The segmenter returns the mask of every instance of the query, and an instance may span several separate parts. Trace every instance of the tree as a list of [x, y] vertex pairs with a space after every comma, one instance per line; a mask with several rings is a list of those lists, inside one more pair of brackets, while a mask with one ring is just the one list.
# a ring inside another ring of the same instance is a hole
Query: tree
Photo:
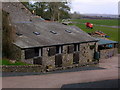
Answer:
[[74, 19], [79, 19], [81, 16], [79, 13], [75, 12], [72, 14], [71, 13], [71, 18]]
[[12, 51], [12, 50], [11, 47], [12, 49], [12, 44], [15, 40], [15, 30], [13, 26], [12, 27], [11, 22], [9, 18], [9, 13], [8, 13], [4, 11], [2, 11], [2, 29], [3, 27], [2, 36], [2, 48], [3, 56], [7, 57], [8, 58], [13, 58], [11, 57]]
[[65, 18], [70, 18], [69, 12], [70, 10], [70, 8], [67, 4], [67, 2], [37, 2], [33, 4], [28, 3], [30, 4], [26, 3], [23, 4], [25, 5], [31, 10], [29, 11], [33, 11], [34, 10], [36, 15], [40, 16], [46, 19], [49, 19], [53, 21]]
[[66, 18], [70, 18], [69, 14], [70, 8], [67, 4], [67, 2], [51, 2], [47, 5], [49, 5], [48, 9], [49, 8], [48, 10], [50, 10], [49, 13], [50, 11], [51, 20], [54, 20], [52, 21], [61, 19]]

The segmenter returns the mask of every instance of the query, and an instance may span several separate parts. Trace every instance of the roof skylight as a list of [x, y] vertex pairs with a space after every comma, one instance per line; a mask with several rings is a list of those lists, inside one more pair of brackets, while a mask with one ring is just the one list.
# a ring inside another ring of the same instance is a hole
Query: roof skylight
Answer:
[[50, 31], [51, 33], [56, 34], [58, 34], [54, 31]]
[[71, 33], [71, 31], [69, 30], [65, 30], [66, 32]]
[[38, 32], [32, 32], [36, 35], [40, 35], [40, 33]]
[[17, 32], [16, 35], [21, 36], [24, 34]]

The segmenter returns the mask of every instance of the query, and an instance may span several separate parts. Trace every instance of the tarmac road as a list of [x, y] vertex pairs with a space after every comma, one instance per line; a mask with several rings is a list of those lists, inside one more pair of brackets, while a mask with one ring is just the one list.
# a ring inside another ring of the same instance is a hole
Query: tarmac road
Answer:
[[118, 82], [120, 80], [116, 79], [113, 79], [115, 80], [106, 80], [93, 82], [83, 83], [72, 84], [64, 85], [61, 87], [62, 89], [63, 90], [67, 88], [118, 88], [119, 87]]
[[109, 59], [105, 59], [100, 61], [99, 67], [105, 68], [105, 69], [89, 70], [83, 71], [71, 72], [57, 73], [42, 75], [33, 75], [25, 76], [9, 77], [3, 77], [2, 80], [2, 87], [5, 88], [60, 88], [64, 85], [78, 83], [78, 84], [81, 83], [93, 82], [97, 81], [110, 80], [117, 80], [118, 78], [118, 56], [120, 56], [120, 55], [113, 57]]

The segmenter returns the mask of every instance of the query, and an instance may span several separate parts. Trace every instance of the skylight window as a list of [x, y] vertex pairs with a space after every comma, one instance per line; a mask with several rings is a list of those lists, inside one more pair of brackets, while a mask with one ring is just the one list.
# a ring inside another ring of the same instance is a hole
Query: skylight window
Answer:
[[21, 36], [24, 34], [17, 32], [16, 35]]
[[36, 35], [40, 35], [40, 33], [38, 32], [32, 32]]
[[21, 9], [25, 9], [23, 6]]
[[71, 33], [71, 31], [67, 30], [65, 30], [66, 32]]
[[51, 33], [56, 34], [58, 34], [54, 31], [50, 31]]

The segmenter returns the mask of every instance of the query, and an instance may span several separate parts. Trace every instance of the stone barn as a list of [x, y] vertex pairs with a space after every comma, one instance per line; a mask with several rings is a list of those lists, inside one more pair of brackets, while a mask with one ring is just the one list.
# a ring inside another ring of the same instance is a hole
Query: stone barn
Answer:
[[95, 39], [77, 27], [73, 26], [68, 26], [55, 22], [46, 22], [45, 20], [41, 20], [40, 18], [35, 16], [27, 9], [25, 7], [22, 3], [16, 2], [6, 2], [8, 3], [3, 3], [3, 11], [7, 12], [9, 15], [10, 21], [12, 26], [15, 28], [16, 32], [16, 39], [13, 43], [13, 48], [14, 59], [31, 64], [35, 64], [42, 65], [44, 68], [53, 70], [53, 69], [61, 67], [65, 67], [80, 66], [85, 65], [92, 64], [95, 62], [94, 55], [97, 51], [98, 44], [98, 40]]
[[111, 57], [117, 55], [118, 51], [118, 43], [119, 42], [110, 40], [102, 39], [99, 38], [98, 41], [99, 39], [98, 46], [98, 52], [100, 53], [99, 56], [100, 54], [100, 59], [106, 59]]

